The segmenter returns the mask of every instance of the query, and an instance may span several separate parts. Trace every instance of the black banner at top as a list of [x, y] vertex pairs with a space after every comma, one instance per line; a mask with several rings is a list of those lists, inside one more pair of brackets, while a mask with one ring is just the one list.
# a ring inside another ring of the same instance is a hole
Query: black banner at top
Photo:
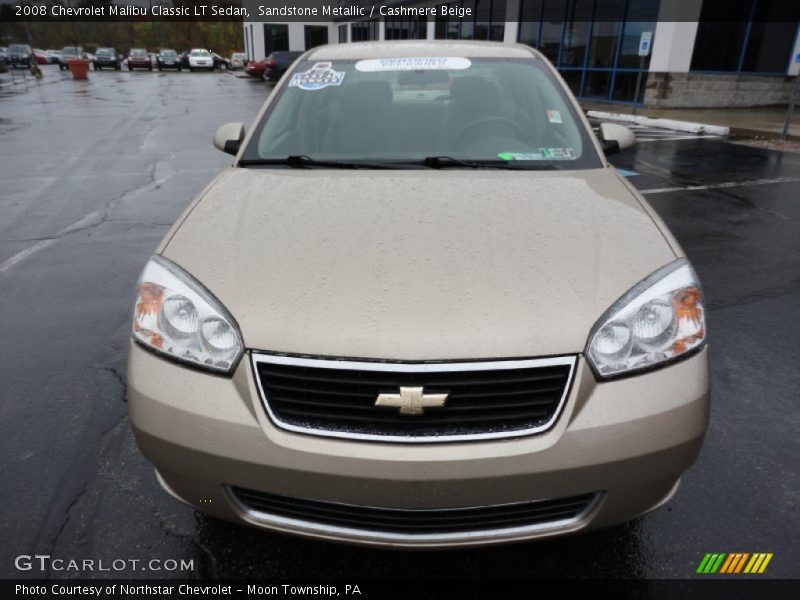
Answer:
[[[330, 23], [389, 18], [482, 20], [487, 8], [492, 15], [505, 14], [505, 21], [529, 20], [531, 15], [540, 14], [544, 0], [0, 0], [0, 20], [8, 22], [103, 22], [149, 20], [157, 21], [322, 22]], [[749, 21], [786, 22], [800, 23], [800, 0], [746, 0], [737, 4], [745, 7], [741, 10], [731, 10], [728, 0], [707, 0], [692, 2], [681, 0], [661, 0], [657, 17], [659, 21], [741, 22]], [[574, 3], [563, 0], [549, 0], [548, 19], [553, 20], [553, 7], [563, 7], [563, 21], [576, 22], [619, 21], [625, 19], [634, 20], [637, 0], [628, 2], [601, 0], [585, 3], [580, 10], [574, 10]], [[648, 14], [653, 6], [652, 2], [642, 3]], [[649, 13], [646, 20], [655, 20]]]

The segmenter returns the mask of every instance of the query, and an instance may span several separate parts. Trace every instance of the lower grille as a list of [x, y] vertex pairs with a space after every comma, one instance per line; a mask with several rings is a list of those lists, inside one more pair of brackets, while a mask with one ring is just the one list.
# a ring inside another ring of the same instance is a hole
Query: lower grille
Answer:
[[543, 500], [491, 506], [439, 509], [405, 509], [368, 507], [286, 497], [231, 486], [230, 492], [242, 507], [256, 516], [262, 515], [267, 518], [275, 517], [323, 526], [388, 534], [415, 535], [426, 535], [472, 533], [550, 525], [554, 527], [576, 521], [587, 514], [598, 498], [598, 494], [586, 494], [551, 500]]
[[[575, 364], [575, 357], [564, 357], [472, 363], [392, 363], [300, 358], [252, 353], [253, 367], [266, 409], [276, 424], [290, 430], [319, 435], [380, 441], [411, 441], [428, 442], [469, 440], [516, 436], [544, 431], [554, 423], [567, 396]], [[438, 398], [441, 406], [424, 406], [415, 415], [401, 409], [404, 391], [415, 390], [419, 401], [420, 389], [423, 400]], [[376, 402], [381, 395], [392, 397], [387, 406]]]

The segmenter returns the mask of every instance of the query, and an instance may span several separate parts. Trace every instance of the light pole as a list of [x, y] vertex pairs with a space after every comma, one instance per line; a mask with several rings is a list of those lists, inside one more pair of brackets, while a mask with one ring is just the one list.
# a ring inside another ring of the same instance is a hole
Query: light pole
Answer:
[[[781, 136], [781, 140], [787, 140], [790, 123], [793, 115], [797, 100], [798, 94], [800, 91], [800, 70], [795, 78], [795, 82], [791, 96], [784, 125]], [[800, 64], [800, 54], [797, 54], [794, 61]]]

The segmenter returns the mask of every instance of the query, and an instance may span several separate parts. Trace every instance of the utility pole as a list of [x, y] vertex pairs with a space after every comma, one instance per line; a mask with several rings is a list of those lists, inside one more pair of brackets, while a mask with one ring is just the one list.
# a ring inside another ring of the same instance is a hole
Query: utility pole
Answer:
[[[74, 17], [70, 15], [70, 22], [73, 35], [73, 44], [77, 50], [78, 44], [78, 38], [76, 29], [75, 24]], [[67, 0], [67, 4], [70, 9], [72, 8], [71, 4], [71, 0]]]

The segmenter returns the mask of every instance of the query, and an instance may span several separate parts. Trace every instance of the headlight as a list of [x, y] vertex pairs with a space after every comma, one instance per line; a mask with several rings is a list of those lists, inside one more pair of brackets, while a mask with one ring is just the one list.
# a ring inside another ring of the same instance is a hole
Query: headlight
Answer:
[[133, 338], [148, 348], [187, 363], [217, 372], [228, 373], [234, 368], [243, 352], [243, 344], [235, 321], [215, 298], [187, 273], [163, 257], [155, 256], [147, 264], [138, 283], [133, 323]]
[[607, 378], [650, 368], [677, 358], [701, 346], [705, 340], [705, 315], [703, 297], [698, 279], [688, 260], [678, 259], [655, 272], [635, 286], [614, 304], [598, 321], [593, 328], [587, 346], [586, 355], [598, 377]]

